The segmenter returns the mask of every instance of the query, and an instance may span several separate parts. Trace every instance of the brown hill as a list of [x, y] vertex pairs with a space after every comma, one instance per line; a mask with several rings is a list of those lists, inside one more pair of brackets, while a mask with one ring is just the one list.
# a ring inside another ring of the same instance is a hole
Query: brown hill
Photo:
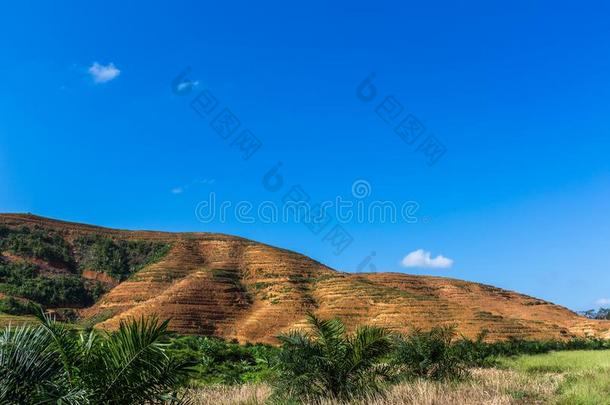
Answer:
[[45, 229], [61, 235], [69, 245], [81, 236], [97, 235], [114, 240], [160, 242], [170, 245], [169, 251], [159, 260], [142, 268], [123, 281], [102, 272], [86, 269], [79, 272], [82, 277], [104, 283], [109, 290], [93, 305], [79, 310], [81, 316], [103, 328], [115, 328], [122, 319], [154, 314], [171, 319], [171, 329], [182, 333], [214, 335], [242, 341], [272, 342], [277, 334], [304, 325], [305, 313], [312, 312], [323, 317], [340, 317], [350, 328], [362, 324], [374, 324], [405, 332], [412, 326], [426, 328], [440, 324], [456, 324], [460, 333], [472, 338], [483, 329], [490, 330], [489, 339], [497, 340], [511, 337], [537, 339], [592, 335], [609, 337], [610, 322], [588, 320], [563, 307], [538, 299], [487, 285], [439, 277], [419, 276], [395, 273], [357, 274], [338, 272], [303, 255], [238, 237], [207, 233], [175, 233], [116, 230], [47, 219], [30, 215], [2, 214], [0, 224], [11, 229], [24, 227]]

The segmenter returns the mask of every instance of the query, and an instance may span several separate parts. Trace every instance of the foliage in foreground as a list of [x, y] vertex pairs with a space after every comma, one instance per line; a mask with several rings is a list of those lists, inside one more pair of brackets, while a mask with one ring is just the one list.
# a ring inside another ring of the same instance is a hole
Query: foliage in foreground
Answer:
[[224, 386], [263, 382], [270, 383], [275, 389], [275, 399], [282, 401], [293, 400], [298, 402], [304, 398], [328, 398], [341, 399], [383, 394], [388, 392], [389, 385], [401, 381], [438, 381], [442, 384], [460, 384], [473, 378], [472, 368], [499, 366], [498, 358], [526, 353], [544, 353], [561, 350], [596, 349], [610, 349], [609, 341], [597, 339], [576, 339], [561, 341], [527, 341], [515, 339], [491, 343], [485, 342], [486, 332], [481, 333], [475, 340], [457, 336], [453, 327], [437, 327], [426, 331], [415, 329], [405, 336], [391, 335], [387, 330], [375, 328], [377, 334], [383, 338], [383, 351], [364, 355], [367, 361], [354, 368], [354, 356], [363, 356], [363, 350], [356, 350], [357, 343], [363, 341], [363, 334], [346, 335], [344, 326], [337, 320], [321, 320], [310, 316], [311, 333], [295, 332], [280, 337], [281, 348], [262, 345], [243, 345], [208, 337], [175, 337], [170, 347], [172, 354], [182, 359], [197, 362], [190, 385], [200, 387], [220, 384]]
[[[313, 405], [347, 405], [347, 403], [356, 405], [433, 404], [544, 404], [566, 405], [583, 404], [610, 404], [608, 397], [610, 390], [610, 351], [582, 351], [578, 350], [532, 355], [522, 355], [509, 358], [500, 358], [496, 368], [471, 368], [469, 378], [452, 381], [436, 381], [424, 378], [418, 378], [400, 382], [390, 387], [381, 395], [368, 395], [364, 398], [341, 402], [330, 399], [297, 402]], [[271, 386], [264, 384], [222, 385], [214, 385], [187, 390], [188, 397], [198, 404], [213, 404], [217, 405], [274, 403]]]
[[93, 330], [76, 332], [44, 315], [39, 315], [40, 324], [35, 326], [7, 327], [0, 333], [0, 403], [17, 404], [45, 403], [86, 404], [127, 404], [160, 403], [171, 398], [171, 394], [183, 383], [189, 372], [189, 364], [167, 355], [164, 342], [168, 335], [166, 321], [160, 323], [154, 318], [122, 323], [117, 331], [107, 334]]
[[[395, 383], [408, 384], [427, 381], [439, 386], [465, 384], [477, 376], [472, 373], [473, 367], [506, 365], [509, 360], [502, 356], [575, 349], [608, 349], [608, 341], [593, 339], [542, 342], [514, 340], [486, 343], [484, 333], [475, 340], [457, 337], [452, 327], [439, 327], [426, 331], [414, 329], [406, 336], [392, 335], [383, 328], [362, 327], [352, 334], [347, 334], [340, 320], [323, 320], [310, 316], [310, 332], [293, 332], [279, 337], [282, 347], [233, 343], [210, 337], [168, 335], [166, 322], [160, 323], [153, 319], [123, 324], [117, 332], [77, 331], [43, 316], [40, 325], [5, 329], [0, 335], [0, 403], [33, 403], [48, 402], [106, 404], [159, 403], [183, 386], [221, 385], [226, 386], [266, 382], [275, 388], [274, 400], [283, 403], [313, 399], [363, 401], [367, 398], [380, 398], [393, 391]], [[579, 370], [562, 383], [562, 398], [583, 398], [589, 388], [602, 392], [610, 386], [601, 374], [610, 372], [610, 363], [602, 370]], [[526, 372], [563, 373], [566, 365], [546, 364], [540, 367], [533, 362]]]
[[[448, 383], [444, 381], [436, 381], [421, 379], [402, 381], [390, 387], [381, 395], [370, 395], [345, 402], [331, 399], [294, 401], [289, 404], [318, 405], [383, 405], [462, 404], [466, 405], [533, 404], [552, 403], [556, 389], [561, 382], [561, 377], [553, 374], [529, 375], [511, 370], [489, 368], [473, 370], [470, 378]], [[238, 386], [211, 386], [188, 390], [187, 395], [196, 404], [232, 405], [239, 404], [277, 404], [286, 405], [286, 402], [273, 402], [271, 386], [264, 384], [246, 384]]]
[[167, 352], [175, 357], [195, 364], [191, 378], [190, 385], [196, 386], [217, 384], [230, 385], [249, 383], [255, 383], [272, 380], [275, 375], [279, 348], [262, 344], [251, 344], [241, 345], [235, 342], [228, 342], [215, 337], [193, 336], [180, 336], [172, 339]]
[[392, 377], [392, 369], [384, 360], [392, 349], [391, 337], [386, 329], [373, 327], [360, 327], [352, 336], [346, 333], [344, 324], [337, 319], [325, 320], [309, 315], [310, 333], [295, 331], [278, 337], [282, 345], [279, 357], [279, 373], [275, 383], [279, 393], [292, 397], [321, 397], [343, 399], [379, 392]]
[[408, 377], [417, 377], [435, 380], [454, 379], [467, 375], [468, 360], [465, 352], [461, 352], [453, 342], [456, 335], [455, 327], [449, 326], [433, 327], [430, 331], [424, 331], [420, 329], [414, 329], [407, 337], [398, 337], [393, 357], [393, 361], [396, 366], [404, 369], [404, 374]]

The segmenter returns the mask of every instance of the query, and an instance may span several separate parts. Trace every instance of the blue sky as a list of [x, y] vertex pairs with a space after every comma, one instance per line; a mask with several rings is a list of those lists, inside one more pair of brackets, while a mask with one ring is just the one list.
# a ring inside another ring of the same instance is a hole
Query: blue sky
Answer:
[[[235, 234], [299, 251], [343, 271], [354, 271], [371, 254], [376, 270], [438, 275], [483, 282], [544, 298], [577, 310], [598, 307], [598, 301], [610, 297], [610, 169], [610, 32], [608, 3], [496, 2], [310, 2], [297, 6], [284, 3], [146, 2], [61, 3], [22, 1], [0, 6], [0, 212], [23, 212], [120, 228], [207, 231]], [[300, 185], [316, 201], [352, 197], [352, 185], [361, 179], [370, 186], [367, 201], [418, 202], [417, 223], [343, 223], [354, 241], [338, 256], [329, 242], [298, 223], [242, 223], [234, 219], [201, 223], [194, 209], [213, 192], [218, 199], [232, 201], [279, 201], [292, 185]], [[249, 160], [242, 159], [238, 149], [215, 132], [207, 118], [196, 115], [188, 103], [204, 89], [215, 95], [219, 109], [229, 108], [263, 145]], [[389, 95], [416, 117], [447, 151], [432, 167], [417, 145], [407, 145], [374, 110]], [[452, 260], [452, 266], [402, 267], [404, 255], [421, 249]], [[262, 177], [279, 161], [285, 185], [278, 193], [263, 187]], [[355, 96], [358, 85], [373, 71], [376, 99], [367, 103]], [[181, 96], [172, 91], [172, 81], [189, 65], [190, 93]]]

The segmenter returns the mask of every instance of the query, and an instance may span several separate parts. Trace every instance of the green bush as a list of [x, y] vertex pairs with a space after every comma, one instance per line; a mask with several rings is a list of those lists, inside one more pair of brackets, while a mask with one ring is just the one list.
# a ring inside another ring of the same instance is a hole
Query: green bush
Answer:
[[281, 398], [310, 398], [323, 397], [344, 400], [381, 392], [386, 384], [393, 378], [392, 368], [383, 361], [391, 351], [392, 345], [389, 333], [384, 328], [368, 327], [361, 327], [354, 334], [348, 335], [342, 322], [337, 319], [329, 320], [321, 320], [310, 314], [311, 334], [297, 331], [278, 337], [281, 343], [281, 349], [278, 362], [279, 370], [278, 377], [275, 382], [276, 394]]
[[13, 315], [28, 315], [35, 314], [39, 310], [37, 305], [30, 302], [24, 302], [17, 299], [11, 296], [6, 298], [0, 299], [0, 312], [1, 312]]
[[89, 291], [89, 293], [93, 302], [97, 302], [101, 296], [107, 292], [107, 288], [102, 282], [98, 281], [97, 281], [92, 284], [92, 285]]
[[240, 345], [236, 343], [227, 342], [218, 338], [193, 336], [181, 336], [173, 339], [168, 349], [177, 358], [195, 363], [191, 384], [195, 385], [224, 384], [228, 385], [272, 380], [275, 374], [275, 368], [278, 349], [271, 346], [260, 344], [250, 345]]
[[494, 365], [496, 356], [493, 349], [494, 348], [493, 344], [486, 343], [485, 339], [488, 333], [488, 330], [483, 330], [478, 334], [477, 338], [473, 340], [463, 337], [452, 343], [454, 354], [463, 364], [469, 367], [489, 367]]
[[484, 343], [476, 350], [482, 350], [487, 358], [493, 358], [501, 356], [514, 356], [524, 354], [541, 354], [553, 351], [578, 350], [603, 350], [610, 349], [610, 341], [602, 339], [592, 338], [574, 338], [563, 340], [525, 340], [513, 338], [507, 340], [490, 343]]
[[92, 304], [93, 300], [82, 279], [76, 276], [61, 276], [47, 277], [39, 277], [27, 279], [20, 285], [15, 288], [16, 294], [37, 302], [46, 307], [76, 306], [86, 306]]
[[407, 377], [417, 377], [438, 380], [459, 378], [467, 375], [467, 361], [455, 351], [454, 339], [456, 335], [454, 326], [438, 326], [426, 332], [415, 328], [408, 336], [398, 339], [393, 356], [394, 363], [404, 372]]
[[9, 284], [14, 285], [21, 285], [28, 279], [34, 278], [38, 275], [39, 271], [37, 266], [25, 263], [16, 263], [0, 262], [0, 282]]

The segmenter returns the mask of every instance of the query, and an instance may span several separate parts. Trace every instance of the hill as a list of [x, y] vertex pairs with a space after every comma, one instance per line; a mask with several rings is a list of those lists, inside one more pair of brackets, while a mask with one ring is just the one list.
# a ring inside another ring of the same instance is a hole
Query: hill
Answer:
[[610, 322], [589, 320], [565, 308], [546, 301], [487, 285], [440, 277], [416, 276], [398, 273], [341, 273], [300, 254], [238, 237], [211, 233], [176, 233], [117, 230], [18, 214], [0, 214], [0, 317], [0, 321], [27, 319], [29, 302], [36, 302], [63, 317], [113, 330], [124, 319], [154, 314], [171, 319], [170, 327], [180, 333], [213, 335], [245, 342], [272, 342], [277, 334], [304, 325], [305, 314], [311, 311], [323, 317], [339, 317], [351, 328], [361, 324], [374, 324], [405, 332], [412, 327], [428, 328], [440, 324], [455, 324], [461, 334], [472, 337], [487, 328], [490, 340], [513, 338], [541, 339], [591, 335], [602, 337], [610, 337]]

